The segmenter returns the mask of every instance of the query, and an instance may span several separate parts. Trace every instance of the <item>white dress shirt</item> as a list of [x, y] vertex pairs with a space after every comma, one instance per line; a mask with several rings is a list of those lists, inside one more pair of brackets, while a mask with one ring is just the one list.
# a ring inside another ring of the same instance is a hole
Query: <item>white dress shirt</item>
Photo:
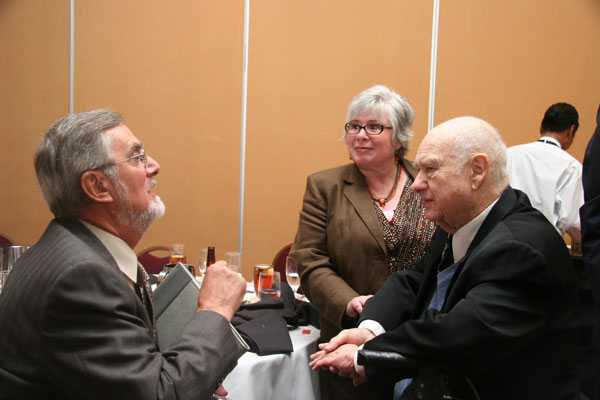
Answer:
[[135, 253], [128, 244], [118, 237], [85, 221], [80, 220], [102, 243], [104, 245], [116, 262], [119, 268], [133, 283], [137, 283], [137, 278], [138, 264], [137, 257]]
[[510, 147], [507, 152], [507, 168], [511, 186], [526, 193], [534, 207], [540, 211], [553, 225], [561, 235], [571, 228], [580, 229], [579, 209], [583, 204], [582, 167], [581, 163], [561, 148], [560, 143], [554, 137], [542, 136], [538, 141]]

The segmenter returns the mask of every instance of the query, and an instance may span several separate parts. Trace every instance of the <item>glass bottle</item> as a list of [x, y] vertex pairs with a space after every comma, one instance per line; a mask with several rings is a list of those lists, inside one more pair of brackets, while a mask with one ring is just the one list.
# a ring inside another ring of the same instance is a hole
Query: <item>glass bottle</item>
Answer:
[[208, 268], [208, 267], [216, 262], [215, 249], [215, 247], [213, 246], [209, 246], [207, 249], [206, 267]]

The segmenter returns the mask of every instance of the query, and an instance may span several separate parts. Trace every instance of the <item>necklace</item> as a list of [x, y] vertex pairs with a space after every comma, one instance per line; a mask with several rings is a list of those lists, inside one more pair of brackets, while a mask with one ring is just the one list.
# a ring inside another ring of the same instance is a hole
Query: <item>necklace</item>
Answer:
[[395, 192], [399, 180], [400, 172], [400, 165], [397, 165], [396, 175], [395, 176], [393, 185], [390, 191], [386, 197], [384, 198], [378, 198], [374, 197], [371, 193], [371, 198], [378, 203], [378, 204], [381, 208], [385, 207], [386, 203], [392, 198]]

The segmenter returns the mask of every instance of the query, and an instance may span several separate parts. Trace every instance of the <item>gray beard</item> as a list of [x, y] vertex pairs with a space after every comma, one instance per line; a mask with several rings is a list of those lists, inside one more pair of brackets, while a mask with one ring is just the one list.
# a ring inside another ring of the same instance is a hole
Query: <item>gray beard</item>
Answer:
[[119, 211], [117, 215], [117, 221], [121, 224], [129, 227], [140, 235], [146, 231], [153, 221], [163, 216], [166, 210], [165, 206], [160, 197], [156, 195], [146, 209], [141, 211], [134, 210], [128, 200], [128, 195], [127, 188], [122, 185], [120, 181], [116, 181], [114, 185], [117, 191], [119, 207]]

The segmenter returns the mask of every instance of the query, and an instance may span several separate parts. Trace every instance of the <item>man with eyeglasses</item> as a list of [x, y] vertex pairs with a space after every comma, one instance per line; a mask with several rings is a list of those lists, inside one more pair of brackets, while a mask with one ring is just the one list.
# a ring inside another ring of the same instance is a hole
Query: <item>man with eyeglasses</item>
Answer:
[[186, 327], [179, 342], [166, 349], [158, 348], [151, 301], [146, 274], [138, 263], [133, 249], [152, 222], [164, 214], [165, 206], [154, 191], [159, 164], [145, 153], [142, 142], [130, 131], [119, 114], [104, 109], [65, 116], [57, 121], [45, 135], [35, 157], [35, 169], [43, 195], [55, 217], [39, 240], [15, 265], [0, 297], [0, 399], [53, 398], [122, 399], [207, 399], [216, 389], [219, 394], [226, 393], [218, 384], [234, 366], [244, 350], [244, 344], [235, 335], [229, 321], [240, 304], [245, 290], [245, 280], [219, 262], [210, 267], [198, 298], [198, 311]]

